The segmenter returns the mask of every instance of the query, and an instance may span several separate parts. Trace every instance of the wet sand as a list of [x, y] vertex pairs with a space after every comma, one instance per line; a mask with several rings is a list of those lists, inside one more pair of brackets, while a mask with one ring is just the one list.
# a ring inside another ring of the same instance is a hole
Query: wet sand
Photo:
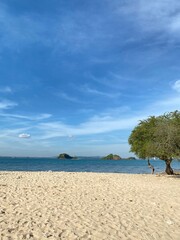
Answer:
[[76, 239], [93, 240], [115, 240], [120, 239], [127, 240], [149, 240], [153, 239], [162, 240], [180, 240], [180, 178], [166, 176], [152, 175], [119, 174], [85, 173], [43, 172], [0, 172], [0, 239], [5, 240], [18, 239], [16, 240], [27, 239], [41, 240], [48, 239], [61, 239], [72, 240]]

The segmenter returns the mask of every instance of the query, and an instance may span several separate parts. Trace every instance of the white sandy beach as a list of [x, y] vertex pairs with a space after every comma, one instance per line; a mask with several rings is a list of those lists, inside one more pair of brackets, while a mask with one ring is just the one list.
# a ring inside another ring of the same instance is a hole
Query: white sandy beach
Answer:
[[153, 239], [162, 240], [180, 240], [180, 178], [151, 175], [106, 174], [94, 173], [76, 173], [54, 172], [0, 172], [0, 240], [23, 239], [63, 239], [72, 240], [76, 239], [95, 240], [118, 240], [116, 239], [149, 240]]

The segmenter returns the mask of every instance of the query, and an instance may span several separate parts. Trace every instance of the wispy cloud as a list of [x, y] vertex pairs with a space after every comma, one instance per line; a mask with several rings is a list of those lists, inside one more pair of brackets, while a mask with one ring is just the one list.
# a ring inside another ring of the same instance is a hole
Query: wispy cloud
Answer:
[[31, 43], [36, 42], [40, 39], [40, 35], [39, 34], [42, 30], [42, 25], [26, 15], [14, 15], [10, 13], [8, 8], [6, 4], [0, 3], [0, 28], [2, 36], [1, 39], [1, 48], [4, 47], [12, 48], [17, 49], [21, 48], [25, 45]]
[[[112, 45], [112, 43], [121, 45], [133, 38], [130, 31], [128, 34], [125, 28], [123, 28], [123, 23], [133, 26], [133, 31], [142, 32], [162, 32], [161, 37], [159, 35], [158, 39], [165, 37], [173, 37], [173, 39], [180, 37], [180, 16], [179, 11], [180, 3], [176, 0], [169, 0], [163, 1], [159, 0], [155, 1], [146, 1], [142, 0], [121, 2], [117, 0], [107, 0], [108, 4], [103, 7], [100, 15], [93, 11], [89, 10], [88, 8], [83, 11], [69, 11], [68, 14], [55, 14], [52, 19], [46, 15], [41, 15], [37, 13], [34, 15], [30, 12], [22, 12], [16, 15], [9, 11], [8, 3], [0, 3], [0, 28], [2, 35], [0, 43], [1, 43], [1, 47], [8, 47], [18, 50], [24, 46], [38, 42], [45, 46], [51, 47], [55, 52], [62, 48], [64, 51], [73, 52], [77, 52], [89, 49], [98, 51]], [[103, 63], [112, 61], [112, 58], [104, 59], [99, 59], [96, 54], [92, 58], [95, 62]], [[121, 33], [117, 35], [113, 27], [121, 29]], [[122, 19], [117, 22], [117, 16]], [[107, 14], [109, 18], [105, 18]]]
[[77, 103], [82, 102], [80, 100], [72, 96], [67, 94], [68, 93], [58, 93], [57, 95], [62, 98], [68, 101]]
[[125, 105], [123, 106], [116, 107], [112, 108], [109, 108], [104, 111], [102, 111], [104, 112], [99, 115], [101, 116], [113, 116], [115, 118], [121, 116], [119, 115], [127, 116], [131, 111], [132, 110], [130, 106]]
[[77, 125], [69, 125], [65, 123], [61, 122], [54, 122], [40, 123], [37, 127], [41, 133], [41, 138], [44, 139], [63, 137], [68, 135], [79, 136], [99, 134], [123, 130], [130, 130], [138, 124], [139, 120], [145, 119], [151, 115], [155, 115], [155, 116], [178, 109], [179, 109], [180, 97], [175, 97], [174, 96], [166, 98], [153, 102], [140, 111], [136, 110], [132, 110], [128, 107], [123, 107], [119, 109], [110, 109], [104, 112], [98, 114]]
[[[0, 45], [0, 50], [6, 48], [20, 52], [23, 48], [36, 43], [41, 43], [42, 46], [49, 47], [55, 51], [63, 47], [67, 51], [72, 50], [73, 42], [74, 37], [74, 48], [77, 41], [78, 48], [85, 41], [81, 33], [76, 31], [72, 26], [75, 21], [71, 20], [70, 24], [66, 26], [66, 18], [57, 14], [50, 17], [37, 11], [36, 13], [29, 11], [22, 11], [21, 13], [17, 14], [10, 10], [8, 2], [4, 1], [4, 3], [0, 3], [0, 28], [1, 34]], [[71, 32], [72, 28], [75, 31]]]
[[103, 58], [97, 57], [92, 57], [90, 60], [91, 63], [97, 64], [101, 65], [102, 64], [106, 64], [114, 62], [113, 61], [113, 59], [111, 58], [105, 58], [107, 59]]
[[[126, 77], [119, 73], [110, 72], [105, 76], [107, 77], [98, 77], [91, 74], [87, 74], [87, 77], [92, 80], [96, 83], [100, 84], [109, 88], [110, 89], [117, 90], [118, 88], [118, 91], [123, 89], [129, 82], [134, 81], [131, 79]], [[120, 94], [119, 92], [118, 94]]]
[[180, 103], [180, 96], [172, 96], [174, 97], [170, 97], [163, 100], [160, 100], [153, 104], [153, 106], [158, 107], [162, 108], [161, 109], [162, 112], [164, 108], [164, 112], [167, 111], [172, 111], [172, 109], [177, 110], [179, 109]]
[[18, 135], [25, 131], [28, 131], [29, 129], [29, 127], [25, 127], [27, 128], [15, 128], [11, 129], [9, 128], [5, 128], [2, 130], [1, 130], [0, 134], [0, 138], [3, 138], [3, 140], [7, 139], [8, 137], [8, 139], [13, 138], [18, 138]]
[[13, 90], [9, 87], [8, 86], [4, 87], [0, 87], [0, 92], [3, 93], [11, 93], [12, 91]]
[[33, 15], [31, 12], [21, 12], [21, 14], [13, 14], [10, 10], [9, 12], [8, 3], [0, 3], [0, 28], [2, 37], [0, 42], [1, 44], [1, 48], [6, 47], [18, 50], [30, 44], [41, 42], [41, 45], [51, 47], [55, 52], [63, 48], [63, 51], [74, 52], [78, 52], [88, 48], [91, 46], [97, 47], [108, 41], [109, 35], [104, 28], [106, 19], [101, 17], [97, 14], [93, 13], [93, 11], [90, 15], [87, 8], [88, 18], [84, 11], [69, 11], [68, 14], [56, 14], [52, 17], [48, 17], [48, 15], [41, 15], [37, 13]]
[[169, 26], [169, 30], [173, 33], [179, 33], [180, 35], [180, 12], [178, 13], [173, 17], [172, 18], [172, 19]]
[[98, 134], [117, 130], [128, 129], [135, 125], [138, 121], [140, 117], [128, 118], [123, 119], [117, 118], [115, 119], [109, 116], [103, 117], [98, 117], [96, 116], [83, 123], [76, 126], [67, 125], [61, 122], [55, 122], [45, 123], [39, 124], [38, 128], [42, 133], [42, 139], [61, 137], [67, 136], [71, 134], [75, 136]]
[[109, 92], [101, 91], [94, 88], [89, 87], [88, 85], [85, 85], [80, 88], [82, 92], [95, 95], [100, 96], [102, 96], [110, 98], [117, 98], [122, 94], [118, 93], [112, 92], [114, 93]]
[[115, 0], [114, 2], [116, 7], [115, 13], [116, 12], [117, 12], [122, 15], [124, 15], [127, 19], [127, 21], [130, 21], [135, 24], [141, 28], [141, 31], [149, 32], [164, 32], [164, 34], [168, 34], [171, 38], [175, 38], [180, 37], [180, 24], [179, 26], [180, 15], [179, 11], [180, 7], [180, 2], [176, 0], [172, 0], [160, 1], [162, 0], [150, 1], [138, 0], [133, 2], [129, 1], [127, 3], [123, 4]]
[[48, 113], [44, 114], [34, 115], [29, 116], [17, 114], [1, 113], [0, 112], [0, 116], [12, 118], [19, 119], [21, 119], [35, 121], [39, 121], [47, 119], [51, 117], [52, 115], [50, 114], [46, 114]]
[[5, 100], [1, 100], [0, 103], [0, 110], [9, 109], [14, 107], [18, 105], [17, 103], [9, 100], [3, 99]]

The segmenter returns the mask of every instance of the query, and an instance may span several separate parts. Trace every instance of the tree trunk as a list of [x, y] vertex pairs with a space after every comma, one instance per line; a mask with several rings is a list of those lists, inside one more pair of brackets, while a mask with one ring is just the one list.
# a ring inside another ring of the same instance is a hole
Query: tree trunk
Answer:
[[166, 165], [166, 169], [165, 172], [169, 175], [173, 175], [174, 173], [172, 167], [171, 169], [171, 164], [172, 160], [165, 160]]

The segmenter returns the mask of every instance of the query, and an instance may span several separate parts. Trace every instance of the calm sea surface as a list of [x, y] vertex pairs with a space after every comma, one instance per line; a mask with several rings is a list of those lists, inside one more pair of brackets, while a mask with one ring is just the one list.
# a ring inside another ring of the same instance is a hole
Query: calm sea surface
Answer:
[[[83, 157], [76, 160], [61, 160], [54, 158], [14, 158], [4, 157], [6, 158], [0, 157], [0, 171], [55, 171], [78, 172], [90, 172], [113, 173], [151, 173], [151, 171], [148, 167], [146, 160], [102, 160], [98, 158], [85, 158]], [[151, 164], [155, 167], [155, 172], [163, 172], [165, 168], [165, 162], [160, 160], [150, 160]], [[174, 160], [172, 164], [173, 169], [178, 170], [180, 169], [180, 162]]]

